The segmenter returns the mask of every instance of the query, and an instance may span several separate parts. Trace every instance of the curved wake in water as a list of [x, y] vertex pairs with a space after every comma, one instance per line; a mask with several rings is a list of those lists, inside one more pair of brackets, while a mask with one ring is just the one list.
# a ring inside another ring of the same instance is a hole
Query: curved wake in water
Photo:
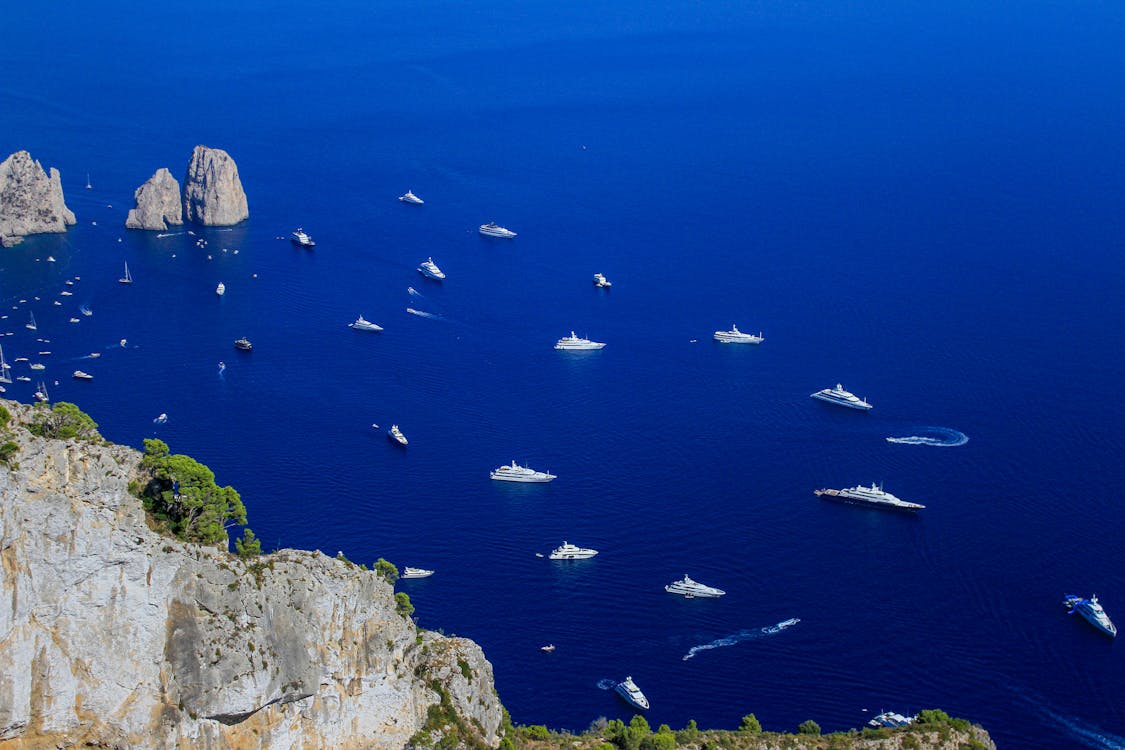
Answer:
[[435, 320], [445, 320], [445, 318], [439, 315], [423, 311], [408, 307], [405, 311], [411, 314]]
[[420, 292], [410, 285], [407, 290], [409, 294], [417, 298], [424, 299], [426, 298], [425, 295]]
[[618, 683], [618, 681], [612, 679], [604, 678], [597, 681], [597, 688], [604, 690], [611, 690], [615, 688]]
[[690, 659], [700, 652], [727, 646], [732, 646], [744, 641], [753, 640], [780, 633], [799, 622], [799, 618], [793, 618], [774, 625], [759, 628], [742, 630], [737, 633], [700, 645], [690, 648], [687, 654], [681, 658], [685, 661]]
[[1041, 706], [1040, 708], [1051, 719], [1086, 745], [1101, 750], [1125, 750], [1125, 737], [1121, 737], [1105, 731], [1093, 725], [1076, 718], [1068, 718]]
[[925, 445], [939, 447], [954, 447], [964, 445], [969, 441], [969, 437], [960, 431], [951, 428], [937, 427], [926, 427], [921, 429], [934, 434], [931, 436], [920, 435], [900, 437], [887, 437], [886, 441], [891, 443], [915, 445]]

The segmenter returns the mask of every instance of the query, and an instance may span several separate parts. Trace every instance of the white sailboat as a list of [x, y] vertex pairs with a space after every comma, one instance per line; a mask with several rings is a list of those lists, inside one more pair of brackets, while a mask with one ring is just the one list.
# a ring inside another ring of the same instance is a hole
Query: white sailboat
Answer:
[[37, 325], [34, 316], [33, 311], [30, 315], [29, 323], [27, 323], [25, 327], [30, 330], [37, 330]]
[[88, 172], [86, 176], [87, 178], [85, 188], [88, 189], [92, 189], [92, 186], [89, 173]]
[[133, 280], [126, 260], [124, 267], [124, 276], [118, 279], [119, 283], [126, 284], [132, 284]]
[[0, 383], [11, 384], [12, 380], [10, 373], [10, 365], [6, 362], [4, 358], [2, 346], [0, 346]]

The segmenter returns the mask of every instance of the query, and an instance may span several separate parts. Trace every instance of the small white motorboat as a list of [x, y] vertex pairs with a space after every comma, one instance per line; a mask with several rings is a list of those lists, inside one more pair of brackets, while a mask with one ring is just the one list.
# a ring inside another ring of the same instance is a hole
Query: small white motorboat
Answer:
[[417, 205], [423, 205], [424, 201], [409, 190], [405, 194], [399, 197], [399, 200], [405, 203]]

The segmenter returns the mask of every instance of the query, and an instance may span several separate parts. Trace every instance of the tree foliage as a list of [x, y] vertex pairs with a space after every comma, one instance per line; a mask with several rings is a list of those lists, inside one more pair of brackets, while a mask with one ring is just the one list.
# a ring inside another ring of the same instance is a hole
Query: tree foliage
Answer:
[[392, 563], [381, 557], [373, 564], [373, 569], [375, 573], [393, 585], [397, 580], [399, 576], [399, 572], [396, 566]]
[[58, 402], [49, 407], [42, 406], [35, 409], [31, 422], [27, 427], [28, 431], [37, 436], [60, 439], [94, 440], [101, 438], [97, 431], [97, 424], [91, 417], [80, 410], [75, 404], [67, 402]]
[[18, 444], [12, 441], [8, 441], [0, 445], [0, 462], [7, 466], [11, 467], [13, 459], [19, 448]]
[[236, 540], [235, 544], [237, 553], [241, 557], [252, 557], [261, 555], [261, 542], [250, 528], [246, 526], [242, 537]]
[[409, 596], [404, 592], [397, 592], [395, 595], [396, 607], [397, 611], [403, 616], [408, 617], [414, 612], [414, 607], [411, 602]]
[[816, 722], [810, 719], [803, 722], [799, 725], [797, 730], [799, 734], [820, 736], [821, 732], [821, 728]]
[[752, 712], [743, 717], [740, 722], [739, 731], [749, 733], [760, 733], [762, 729], [760, 722]]
[[0, 405], [0, 429], [6, 428], [10, 422], [11, 418], [10, 412], [2, 405]]
[[205, 544], [218, 544], [227, 542], [227, 528], [232, 525], [245, 525], [246, 511], [238, 493], [231, 486], [219, 487], [211, 470], [191, 457], [179, 454], [171, 454], [167, 444], [157, 439], [145, 439], [145, 454], [141, 465], [149, 474], [149, 480], [142, 493], [145, 507], [179, 539]]

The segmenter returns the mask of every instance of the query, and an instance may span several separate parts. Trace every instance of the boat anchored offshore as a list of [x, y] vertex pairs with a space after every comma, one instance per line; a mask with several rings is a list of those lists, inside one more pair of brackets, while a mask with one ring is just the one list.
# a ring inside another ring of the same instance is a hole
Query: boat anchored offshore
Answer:
[[814, 491], [816, 495], [827, 499], [845, 503], [912, 512], [926, 508], [923, 505], [902, 500], [890, 493], [884, 491], [881, 486], [872, 483], [871, 487], [858, 486], [839, 490], [833, 489], [822, 489]]
[[597, 287], [602, 288], [608, 288], [612, 286], [612, 282], [609, 281], [603, 274], [599, 273], [595, 273], [593, 278], [593, 282]]
[[1069, 608], [1068, 614], [1079, 614], [1098, 630], [1111, 638], [1115, 638], [1117, 630], [1097, 598], [1096, 594], [1087, 599], [1068, 593], [1064, 598], [1064, 605]]
[[300, 247], [311, 248], [315, 247], [315, 242], [310, 235], [305, 232], [302, 228], [298, 227], [295, 231], [291, 233], [291, 241]]
[[628, 703], [638, 709], [643, 710], [648, 710], [650, 706], [648, 699], [633, 681], [631, 676], [627, 676], [624, 681], [618, 683], [615, 687], [615, 691]]
[[753, 344], [760, 344], [764, 339], [761, 332], [757, 335], [740, 332], [736, 325], [732, 325], [731, 331], [715, 331], [713, 335], [714, 340], [724, 343]]
[[573, 330], [570, 335], [571, 336], [560, 338], [554, 346], [555, 350], [569, 350], [573, 351], [594, 350], [602, 349], [607, 344], [600, 342], [596, 342], [585, 338], [577, 337]]
[[224, 283], [220, 281], [217, 286], [215, 291], [218, 296], [222, 296], [225, 292], [226, 287]]
[[[252, 344], [247, 338], [243, 337], [244, 338], [237, 339], [234, 343], [235, 348], [242, 351], [249, 351], [253, 349]], [[124, 347], [124, 340], [122, 340], [122, 344]]]
[[440, 281], [441, 280], [445, 279], [446, 276], [433, 261], [431, 256], [426, 261], [422, 262], [418, 268], [418, 271], [428, 278]]
[[406, 579], [419, 578], [423, 578], [431, 576], [434, 574], [434, 570], [428, 570], [419, 568], [415, 568], [407, 566], [403, 570], [402, 575], [399, 577]]
[[399, 200], [405, 203], [420, 205], [424, 204], [423, 200], [408, 190], [405, 194], [399, 197]]
[[491, 237], [506, 238], [513, 238], [517, 236], [517, 233], [496, 224], [490, 221], [486, 224], [482, 224], [479, 228], [480, 234]]
[[356, 330], [377, 332], [383, 330], [383, 327], [366, 320], [361, 314], [357, 319], [357, 320], [347, 325]]
[[127, 263], [126, 261], [124, 264], [124, 276], [118, 279], [119, 283], [126, 284], [133, 284], [133, 279]]
[[490, 472], [490, 479], [500, 481], [527, 483], [543, 483], [553, 481], [557, 476], [549, 473], [533, 470], [528, 467], [521, 467], [513, 460], [510, 465], [504, 465]]
[[871, 409], [872, 405], [864, 399], [859, 398], [852, 393], [844, 389], [842, 385], [838, 383], [834, 388], [827, 388], [811, 394], [811, 397], [825, 402], [842, 406], [866, 411]]
[[73, 373], [73, 378], [81, 380], [92, 380], [94, 376], [81, 370], [75, 370]]
[[408, 446], [408, 440], [396, 424], [393, 424], [388, 431], [388, 437], [403, 446]]
[[681, 595], [687, 598], [701, 597], [708, 598], [715, 598], [723, 596], [726, 592], [720, 589], [704, 585], [693, 580], [686, 574], [682, 580], [675, 581], [665, 586], [667, 592]]
[[597, 550], [586, 548], [581, 548], [566, 541], [560, 546], [554, 549], [549, 555], [549, 559], [556, 560], [566, 560], [587, 559], [595, 556], [598, 554]]

